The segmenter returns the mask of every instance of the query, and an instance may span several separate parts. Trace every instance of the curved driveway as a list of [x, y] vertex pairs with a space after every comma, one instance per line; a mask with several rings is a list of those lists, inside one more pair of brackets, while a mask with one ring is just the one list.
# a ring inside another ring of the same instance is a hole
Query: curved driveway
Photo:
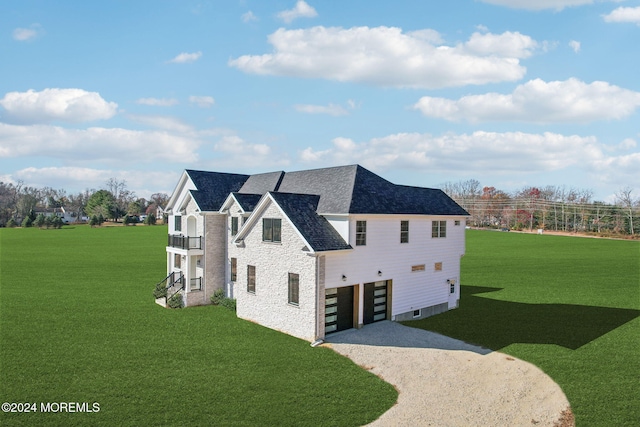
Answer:
[[475, 346], [435, 333], [405, 326], [395, 322], [385, 321], [365, 326], [358, 330], [353, 329], [330, 335], [325, 344], [395, 386], [399, 393], [398, 402], [370, 426], [553, 426], [560, 419], [562, 411], [569, 409], [569, 402], [559, 386], [548, 376], [534, 365], [498, 352]]

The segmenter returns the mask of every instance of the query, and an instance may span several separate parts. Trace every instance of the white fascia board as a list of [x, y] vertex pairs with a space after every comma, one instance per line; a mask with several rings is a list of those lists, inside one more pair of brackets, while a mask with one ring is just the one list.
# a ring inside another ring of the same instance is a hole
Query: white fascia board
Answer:
[[175, 210], [179, 210], [179, 207], [175, 206], [180, 200], [181, 196], [186, 188], [195, 189], [195, 184], [191, 180], [191, 179], [186, 171], [183, 172], [178, 182], [169, 199], [165, 208], [165, 212], [173, 212], [175, 208]]
[[273, 203], [278, 209], [286, 220], [293, 228], [306, 247], [309, 249], [308, 254], [312, 255], [316, 253], [315, 251], [306, 239], [302, 235], [298, 229], [271, 195], [268, 191], [263, 196], [256, 206], [254, 210], [250, 215], [236, 235], [232, 242], [235, 244], [239, 240], [243, 240], [248, 233], [248, 230], [252, 228], [269, 205], [269, 203]]
[[227, 209], [229, 209], [235, 202], [240, 208], [240, 213], [243, 215], [251, 212], [249, 212], [245, 211], [232, 192], [225, 200], [220, 209], [217, 213], [225, 214]]

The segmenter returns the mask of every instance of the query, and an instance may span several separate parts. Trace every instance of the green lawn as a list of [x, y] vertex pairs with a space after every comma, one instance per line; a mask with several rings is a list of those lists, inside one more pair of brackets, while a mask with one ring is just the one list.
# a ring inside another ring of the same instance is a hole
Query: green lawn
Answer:
[[0, 402], [36, 402], [38, 411], [42, 402], [98, 402], [99, 413], [0, 413], [0, 425], [61, 425], [122, 425], [159, 426], [163, 425], [286, 426], [356, 426], [372, 421], [395, 403], [398, 394], [393, 387], [327, 348], [310, 348], [309, 343], [236, 318], [234, 313], [224, 308], [210, 306], [180, 310], [163, 309], [152, 302], [153, 285], [164, 277], [166, 227], [109, 227], [93, 229], [81, 226], [52, 230], [26, 229], [0, 229]]
[[545, 371], [562, 387], [572, 406], [578, 426], [640, 426], [640, 242], [469, 230], [467, 234], [467, 252], [462, 262], [462, 292], [460, 308], [434, 317], [405, 324], [430, 330], [507, 353], [533, 363]]

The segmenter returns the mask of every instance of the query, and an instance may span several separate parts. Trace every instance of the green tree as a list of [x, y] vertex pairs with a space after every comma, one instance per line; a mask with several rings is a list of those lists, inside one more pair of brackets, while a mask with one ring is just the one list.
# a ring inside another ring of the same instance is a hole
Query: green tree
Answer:
[[35, 220], [34, 223], [35, 226], [40, 228], [44, 226], [46, 222], [46, 220], [45, 215], [41, 213], [41, 214], [38, 215]]
[[85, 210], [89, 215], [98, 217], [102, 216], [104, 218], [112, 218], [117, 219], [115, 198], [112, 193], [107, 190], [98, 190], [89, 197], [86, 205]]
[[149, 225], [155, 225], [156, 223], [156, 216], [152, 213], [151, 213], [147, 215], [147, 216], [144, 220], [144, 224]]

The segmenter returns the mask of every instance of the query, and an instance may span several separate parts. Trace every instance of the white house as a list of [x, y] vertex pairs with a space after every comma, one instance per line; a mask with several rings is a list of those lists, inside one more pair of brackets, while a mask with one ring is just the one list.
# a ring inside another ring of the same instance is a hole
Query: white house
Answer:
[[167, 266], [169, 293], [181, 293], [186, 306], [207, 304], [216, 289], [223, 288], [227, 296], [236, 299], [238, 316], [309, 341], [321, 340], [326, 334], [382, 320], [407, 320], [425, 317], [458, 307], [459, 298], [460, 260], [465, 250], [465, 223], [468, 213], [440, 190], [396, 185], [358, 165], [300, 171], [245, 175], [187, 170], [183, 174], [165, 209], [169, 217], [169, 233], [167, 251]]

